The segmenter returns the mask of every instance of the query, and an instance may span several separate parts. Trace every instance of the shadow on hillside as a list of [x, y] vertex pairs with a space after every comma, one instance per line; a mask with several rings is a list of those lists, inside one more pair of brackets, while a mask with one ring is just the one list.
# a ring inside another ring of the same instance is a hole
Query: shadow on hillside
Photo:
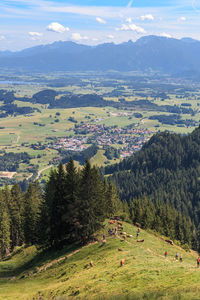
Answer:
[[6, 264], [1, 266], [0, 275], [0, 279], [2, 278], [16, 276], [20, 276], [21, 274], [21, 278], [26, 277], [29, 273], [36, 273], [40, 267], [54, 260], [68, 255], [72, 252], [79, 249], [81, 245], [73, 245], [75, 244], [68, 246], [64, 247], [60, 250], [51, 249], [45, 250], [40, 250], [40, 251], [36, 253], [36, 255], [23, 263], [23, 260], [19, 266], [15, 267], [15, 265], [12, 261], [13, 256], [23, 251], [29, 247], [24, 247], [20, 250], [19, 248], [14, 254], [7, 258], [3, 260], [11, 263], [7, 265]]

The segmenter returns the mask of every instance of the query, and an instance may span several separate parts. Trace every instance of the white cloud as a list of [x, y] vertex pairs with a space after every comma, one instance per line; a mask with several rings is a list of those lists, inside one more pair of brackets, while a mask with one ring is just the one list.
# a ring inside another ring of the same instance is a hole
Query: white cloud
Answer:
[[30, 39], [34, 41], [39, 40], [42, 35], [43, 37], [43, 34], [38, 32], [29, 32]]
[[143, 29], [143, 28], [136, 25], [132, 23], [133, 24], [122, 24], [122, 25], [120, 28], [116, 28], [116, 31], [135, 31], [135, 32], [143, 34], [147, 32]]
[[187, 20], [186, 17], [183, 16], [179, 18], [179, 21], [186, 21]]
[[64, 26], [56, 22], [53, 22], [47, 26], [47, 30], [50, 31], [52, 31], [58, 33], [63, 33], [70, 30], [68, 27], [64, 27]]
[[79, 33], [73, 33], [72, 35], [72, 39], [76, 41], [84, 40], [88, 40], [89, 38], [86, 36], [81, 36], [81, 34]]
[[110, 35], [112, 34], [106, 36], [108, 37], [106, 38], [113, 39], [115, 38], [114, 35]]
[[5, 36], [1, 35], [0, 36], [0, 41], [5, 39]]
[[168, 38], [172, 38], [172, 36], [171, 35], [164, 32], [160, 34], [160, 36]]
[[96, 17], [96, 21], [101, 24], [106, 24], [107, 22], [103, 19], [99, 17]]
[[44, 34], [37, 32], [29, 32], [29, 35], [32, 37], [40, 37]]
[[150, 14], [147, 14], [140, 17], [140, 18], [142, 21], [149, 20], [153, 21], [154, 20], [154, 16]]
[[127, 23], [132, 23], [132, 19], [133, 18], [129, 17], [125, 20]]

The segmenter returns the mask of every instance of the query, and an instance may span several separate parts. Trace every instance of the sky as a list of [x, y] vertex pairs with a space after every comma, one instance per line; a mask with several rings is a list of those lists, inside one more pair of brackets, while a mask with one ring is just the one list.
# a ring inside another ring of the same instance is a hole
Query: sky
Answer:
[[113, 42], [117, 44], [130, 40], [134, 41], [143, 36], [150, 35], [155, 35], [176, 38], [189, 37], [200, 40], [200, 0], [68, 0], [0, 0], [0, 51], [10, 50], [17, 51], [27, 48], [43, 44], [49, 44], [58, 41], [72, 41], [83, 44], [94, 45]]

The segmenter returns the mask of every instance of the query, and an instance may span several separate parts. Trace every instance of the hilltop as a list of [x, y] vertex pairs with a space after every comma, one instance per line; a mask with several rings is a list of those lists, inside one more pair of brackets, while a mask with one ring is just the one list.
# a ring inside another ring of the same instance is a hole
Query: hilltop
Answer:
[[[141, 230], [139, 238], [144, 239], [144, 243], [137, 243], [136, 236], [137, 228], [127, 223], [123, 223], [124, 229], [128, 234], [132, 234], [133, 238], [126, 238], [125, 242], [121, 237], [107, 237], [107, 242], [103, 247], [101, 240], [103, 233], [107, 233], [108, 227], [106, 222], [104, 231], [103, 228], [96, 236], [100, 241], [92, 243], [79, 249], [75, 247], [68, 248], [55, 252], [49, 252], [43, 253], [36, 249], [35, 246], [16, 249], [12, 257], [0, 262], [0, 299], [25, 299], [116, 299], [193, 299], [199, 295], [200, 271], [196, 266], [196, 261], [197, 253], [193, 252], [188, 252], [176, 245], [173, 246], [165, 242], [162, 237], [152, 232]], [[175, 259], [176, 252], [184, 257], [182, 263]], [[125, 259], [125, 265], [120, 268], [120, 263], [121, 259]], [[164, 251], [168, 251], [168, 258], [164, 257]], [[90, 268], [90, 261], [93, 261], [94, 266]], [[124, 251], [118, 251], [119, 247]]]

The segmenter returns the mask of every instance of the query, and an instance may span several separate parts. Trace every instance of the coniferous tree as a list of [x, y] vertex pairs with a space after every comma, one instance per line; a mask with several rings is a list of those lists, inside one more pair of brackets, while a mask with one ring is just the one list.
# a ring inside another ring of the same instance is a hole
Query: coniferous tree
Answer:
[[21, 190], [19, 184], [18, 186], [17, 184], [13, 186], [11, 190], [11, 194], [9, 198], [9, 203], [8, 203], [10, 219], [11, 222], [10, 227], [10, 232], [12, 244], [12, 249], [13, 247], [22, 245], [22, 244], [24, 240], [23, 221], [24, 203], [24, 201]]
[[33, 244], [38, 242], [39, 231], [40, 229], [38, 225], [39, 225], [39, 219], [41, 200], [41, 191], [39, 186], [38, 183], [32, 183], [34, 184], [30, 184], [24, 196], [24, 232], [25, 242], [28, 244]]
[[78, 229], [80, 228], [79, 219], [78, 221], [79, 213], [79, 197], [78, 199], [79, 191], [79, 175], [74, 164], [74, 162], [71, 157], [70, 159], [66, 166], [66, 171], [64, 187], [64, 193], [65, 191], [64, 200], [64, 205], [65, 209], [64, 209], [62, 217], [63, 227], [63, 231], [64, 239], [69, 242], [77, 241], [78, 237]]
[[51, 219], [53, 218], [54, 212], [54, 208], [53, 206], [56, 189], [56, 174], [57, 174], [56, 170], [51, 169], [53, 170], [50, 171], [49, 179], [46, 184], [45, 187], [43, 196], [41, 202], [40, 209], [40, 213], [39, 228], [40, 226], [39, 237], [38, 242], [45, 247], [49, 247], [51, 243], [51, 229], [52, 224]]
[[103, 184], [100, 183], [100, 176], [95, 168], [91, 168], [91, 166], [88, 160], [86, 160], [84, 167], [81, 173], [80, 187], [79, 198], [80, 203], [79, 208], [79, 221], [80, 225], [79, 234], [81, 242], [83, 243], [90, 239], [94, 232], [99, 229], [102, 223], [103, 217], [103, 213], [102, 208], [104, 205], [102, 202], [101, 196]]
[[65, 171], [62, 163], [61, 162], [55, 175], [55, 190], [52, 204], [52, 208], [50, 220], [50, 242], [51, 246], [55, 247], [59, 246], [64, 237], [63, 221], [62, 218], [64, 214], [65, 210]]
[[117, 194], [116, 188], [113, 182], [109, 182], [108, 189], [106, 195], [106, 199], [108, 211], [109, 216], [112, 216], [119, 213], [120, 212], [122, 212], [122, 203], [119, 198]]
[[5, 256], [5, 255], [9, 253], [11, 245], [10, 234], [10, 219], [8, 211], [8, 207], [6, 202], [5, 195], [2, 193], [4, 192], [0, 192], [0, 252], [1, 258]]

